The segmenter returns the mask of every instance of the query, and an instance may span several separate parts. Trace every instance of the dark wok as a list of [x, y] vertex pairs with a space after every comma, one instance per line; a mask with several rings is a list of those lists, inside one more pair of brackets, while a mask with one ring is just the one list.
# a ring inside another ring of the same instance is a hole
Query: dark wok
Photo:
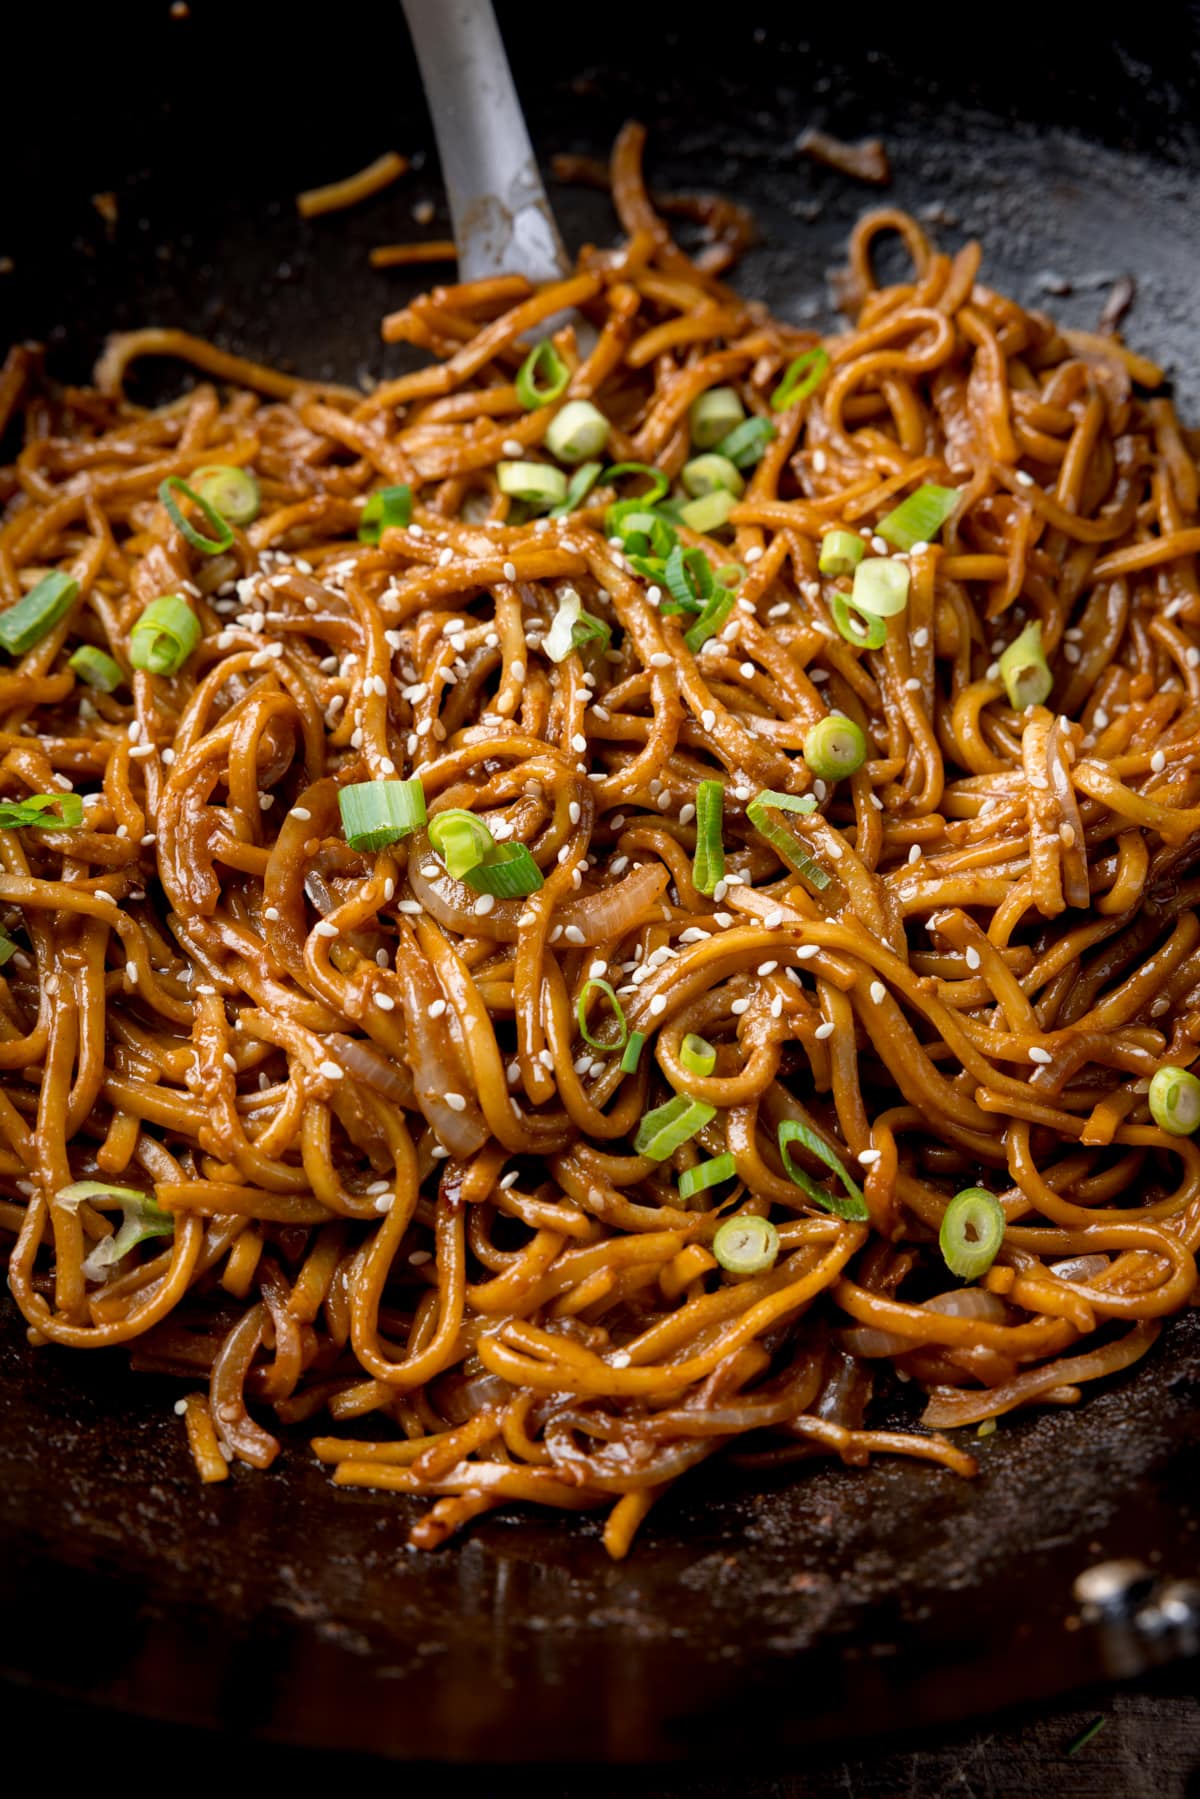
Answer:
[[[122, 1357], [30, 1353], [11, 1304], [0, 1309], [0, 1673], [167, 1718], [424, 1759], [719, 1757], [746, 1747], [735, 1720], [753, 1718], [756, 1747], [783, 1747], [939, 1719], [1056, 1691], [1108, 1671], [1112, 1645], [1073, 1618], [1072, 1579], [1100, 1554], [1136, 1553], [1183, 1577], [1197, 1573], [1200, 1333], [1194, 1313], [1174, 1323], [1149, 1362], [1078, 1408], [1001, 1423], [973, 1486], [920, 1465], [880, 1463], [865, 1474], [820, 1465], [754, 1493], [728, 1474], [694, 1480], [654, 1514], [630, 1563], [610, 1566], [591, 1524], [504, 1516], [429, 1559], [405, 1552], [400, 1508], [385, 1496], [333, 1490], [297, 1441], [274, 1469], [203, 1491], [194, 1484], [167, 1383], [128, 1374]], [[887, 137], [900, 204], [940, 207], [946, 236], [984, 235], [987, 279], [1092, 325], [1116, 276], [1137, 275], [1131, 338], [1170, 367], [1190, 418], [1200, 417], [1200, 223], [1200, 12], [1181, 4], [1142, 9], [1115, 43], [1084, 33], [1075, 7], [1042, 6], [1034, 40], [998, 16], [924, 9], [886, 24], [837, 10], [803, 35], [796, 8], [732, 11], [609, 4], [600, 37], [581, 9], [504, 6], [502, 16], [538, 149], [603, 152], [625, 115], [648, 121], [658, 183], [723, 189], [753, 205], [766, 234], [738, 278], [790, 316], [828, 315], [824, 271], [838, 257], [850, 219], [876, 196], [796, 156], [792, 141], [806, 123]], [[196, 0], [184, 21], [161, 1], [6, 22], [5, 197], [0, 225], [0, 338], [40, 337], [58, 375], [82, 376], [109, 327], [174, 322], [250, 354], [345, 379], [395, 366], [376, 336], [376, 319], [411, 289], [366, 265], [368, 244], [446, 230], [434, 161], [361, 210], [304, 226], [292, 193], [360, 166], [384, 149], [420, 150], [432, 142], [397, 8], [350, 0], [329, 11]], [[569, 242], [610, 233], [603, 197], [559, 190], [552, 195]], [[108, 228], [89, 197], [115, 193], [118, 223]], [[424, 197], [439, 204], [435, 223], [418, 228], [410, 207]]]

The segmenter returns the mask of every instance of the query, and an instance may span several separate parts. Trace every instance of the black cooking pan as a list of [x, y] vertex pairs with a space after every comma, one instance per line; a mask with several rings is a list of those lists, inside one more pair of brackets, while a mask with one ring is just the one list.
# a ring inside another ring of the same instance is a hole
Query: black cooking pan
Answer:
[[[502, 1760], [737, 1756], [965, 1714], [1139, 1666], [1187, 1646], [1188, 1630], [1081, 1621], [1071, 1586], [1099, 1558], [1133, 1554], [1165, 1576], [1198, 1573], [1200, 1330], [1194, 1313], [1174, 1323], [1148, 1363], [1070, 1411], [1008, 1419], [978, 1448], [984, 1472], [975, 1484], [902, 1460], [855, 1472], [817, 1463], [755, 1490], [729, 1472], [694, 1476], [653, 1513], [628, 1564], [608, 1563], [592, 1522], [519, 1515], [489, 1519], [460, 1544], [428, 1558], [405, 1550], [405, 1501], [332, 1488], [297, 1439], [274, 1469], [201, 1490], [191, 1473], [169, 1383], [127, 1373], [122, 1355], [29, 1351], [13, 1307], [0, 1304], [0, 1671], [25, 1681], [173, 1719], [414, 1758]], [[934, 218], [947, 241], [984, 237], [986, 278], [1077, 323], [1093, 324], [1118, 276], [1137, 277], [1130, 338], [1170, 368], [1185, 410], [1200, 418], [1200, 208], [1200, 13], [1190, 5], [1135, 8], [1111, 42], [1077, 9], [828, 9], [799, 25], [797, 11], [609, 4], [599, 7], [504, 6], [501, 17], [538, 149], [603, 153], [626, 115], [647, 121], [657, 185], [720, 188], [752, 205], [764, 234], [738, 279], [790, 318], [831, 318], [826, 279], [855, 213], [877, 197], [796, 154], [804, 125], [885, 136], [896, 179], [886, 197]], [[377, 319], [412, 290], [366, 263], [371, 243], [447, 232], [432, 155], [401, 183], [354, 213], [301, 224], [291, 196], [395, 149], [428, 151], [432, 139], [398, 8], [355, 0], [306, 9], [193, 0], [186, 18], [155, 4], [45, 12], [5, 23], [0, 335], [41, 338], [60, 377], [82, 377], [110, 327], [176, 323], [251, 355], [351, 381], [398, 365], [378, 341]], [[568, 241], [606, 238], [613, 226], [602, 195], [552, 190]], [[161, 370], [139, 390], [153, 398], [183, 373]], [[439, 209], [430, 224], [413, 221], [421, 200]], [[91, 199], [115, 195], [115, 224]]]

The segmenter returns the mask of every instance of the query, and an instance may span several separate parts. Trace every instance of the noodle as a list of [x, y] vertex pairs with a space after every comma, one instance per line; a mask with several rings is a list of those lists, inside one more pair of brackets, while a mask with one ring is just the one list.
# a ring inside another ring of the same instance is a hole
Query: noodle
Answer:
[[344, 179], [302, 192], [296, 196], [297, 209], [302, 217], [311, 218], [351, 207], [381, 191], [405, 173], [409, 167], [407, 159], [393, 151], [389, 151], [361, 170]]
[[[6, 610], [57, 569], [79, 590], [0, 676], [0, 798], [75, 797], [78, 821], [35, 814], [0, 832], [0, 1235], [31, 1344], [130, 1345], [135, 1365], [184, 1379], [180, 1414], [201, 1481], [274, 1460], [283, 1431], [305, 1426], [335, 1481], [423, 1499], [411, 1542], [433, 1548], [475, 1517], [513, 1501], [601, 1513], [614, 1557], [676, 1478], [724, 1450], [752, 1470], [821, 1455], [903, 1454], [972, 1475], [969, 1450], [939, 1434], [1035, 1403], [1076, 1403], [1082, 1384], [1131, 1365], [1196, 1292], [1200, 1149], [1153, 1122], [1147, 1089], [1158, 1068], [1192, 1063], [1200, 1036], [1200, 613], [1197, 442], [1153, 388], [1160, 372], [1109, 336], [1065, 331], [980, 284], [978, 245], [947, 256], [903, 213], [864, 217], [850, 245], [857, 322], [827, 339], [764, 316], [716, 279], [752, 233], [742, 209], [705, 198], [670, 202], [711, 240], [695, 262], [672, 240], [642, 181], [639, 128], [617, 142], [611, 187], [627, 240], [540, 292], [515, 276], [435, 288], [383, 324], [433, 359], [366, 394], [296, 379], [169, 330], [112, 339], [91, 390], [44, 388], [37, 355], [15, 349], [0, 372], [0, 418], [25, 419], [17, 460], [0, 472], [0, 594]], [[721, 602], [708, 635], [618, 529], [645, 477], [609, 472], [569, 511], [535, 517], [501, 485], [501, 463], [555, 467], [545, 440], [568, 400], [591, 400], [606, 417], [610, 462], [652, 463], [670, 485], [688, 460], [691, 408], [718, 387], [768, 427], [728, 517], [696, 527], [665, 503], [687, 569]], [[906, 604], [873, 649], [841, 625], [852, 579], [820, 571], [831, 528], [873, 545], [885, 515], [923, 484], [953, 488], [948, 522], [902, 553]], [[972, 1284], [952, 1280], [938, 1238], [952, 1194], [983, 1185], [1003, 1211], [1000, 1253]], [[376, 850], [352, 848], [339, 811], [347, 787], [416, 780], [429, 819]], [[212, 468], [257, 478], [257, 514], [205, 549], [202, 517], [160, 503]], [[534, 883], [482, 891], [441, 852], [436, 819], [465, 808]], [[162, 595], [175, 595], [198, 632], [173, 671], [153, 673], [133, 651]], [[1017, 709], [998, 658], [1036, 619], [1055, 700]], [[157, 411], [123, 397], [139, 358], [186, 359], [198, 384]], [[805, 745], [832, 712], [860, 733], [866, 750], [846, 779], [818, 779]], [[564, 380], [552, 400], [523, 405], [521, 364], [548, 326]], [[399, 172], [397, 158], [299, 201], [307, 216], [359, 198]], [[694, 1124], [656, 1160], [633, 1137], [676, 1094]], [[721, 873], [701, 876], [703, 782], [722, 784]], [[732, 1213], [775, 1247], [737, 1273], [718, 1229]], [[898, 233], [912, 272], [881, 287], [872, 258], [881, 234]], [[368, 496], [403, 488], [412, 513], [365, 530]], [[82, 645], [116, 661], [108, 687], [75, 679]], [[378, 264], [452, 251], [436, 244], [373, 252]], [[788, 402], [796, 357], [818, 377]]]

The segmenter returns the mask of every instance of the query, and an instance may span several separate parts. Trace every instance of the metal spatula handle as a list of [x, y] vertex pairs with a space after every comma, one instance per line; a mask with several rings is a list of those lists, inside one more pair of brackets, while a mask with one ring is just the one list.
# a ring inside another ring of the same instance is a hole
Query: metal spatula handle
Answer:
[[402, 0], [432, 116], [459, 255], [460, 274], [465, 281], [519, 272], [538, 282], [561, 278], [569, 267], [541, 179], [490, 0]]

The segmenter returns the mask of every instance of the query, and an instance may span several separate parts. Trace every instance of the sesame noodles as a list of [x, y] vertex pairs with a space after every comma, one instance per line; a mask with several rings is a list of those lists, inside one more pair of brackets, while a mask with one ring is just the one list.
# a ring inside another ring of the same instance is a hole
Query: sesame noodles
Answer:
[[[436, 289], [384, 321], [384, 338], [428, 352], [428, 365], [360, 392], [297, 380], [166, 329], [112, 339], [90, 390], [54, 388], [26, 348], [0, 374], [0, 421], [24, 417], [20, 454], [0, 475], [0, 591], [6, 611], [58, 574], [40, 636], [0, 671], [3, 801], [40, 800], [0, 833], [0, 1216], [11, 1290], [35, 1345], [128, 1346], [136, 1366], [187, 1380], [178, 1408], [201, 1480], [274, 1460], [281, 1430], [307, 1433], [335, 1480], [424, 1500], [410, 1540], [431, 1548], [477, 1515], [515, 1501], [602, 1513], [614, 1556], [677, 1477], [720, 1451], [755, 1472], [818, 1455], [908, 1454], [970, 1476], [974, 1458], [944, 1433], [1033, 1404], [1074, 1405], [1085, 1383], [1133, 1364], [1195, 1291], [1200, 1159], [1190, 1134], [1154, 1123], [1147, 1094], [1158, 1070], [1189, 1068], [1200, 1036], [1200, 618], [1197, 438], [1178, 425], [1157, 369], [1110, 337], [1063, 329], [981, 284], [979, 245], [944, 255], [899, 211], [868, 214], [850, 244], [855, 324], [822, 340], [744, 301], [674, 243], [641, 182], [642, 132], [625, 130], [611, 172], [625, 240], [539, 292], [517, 276]], [[348, 787], [417, 782], [416, 814], [382, 849], [353, 849], [339, 798]], [[960, 1188], [995, 1228], [998, 1253], [968, 1286], [952, 1278], [938, 1235]], [[608, 421], [604, 466], [560, 470], [544, 446], [556, 415], [581, 400]], [[153, 412], [123, 398], [126, 371], [155, 355], [181, 357], [209, 379]], [[1017, 711], [999, 658], [1030, 625], [1053, 684]], [[254, 474], [258, 513], [238, 526], [187, 497], [233, 469]], [[517, 375], [547, 331], [566, 383], [547, 404], [522, 405]], [[904, 549], [893, 519], [924, 488], [944, 525]], [[168, 594], [177, 631], [138, 662], [134, 626]], [[689, 421], [737, 419], [698, 480]], [[881, 287], [872, 257], [883, 234], [899, 234], [912, 269]], [[818, 775], [803, 748], [830, 717], [840, 751]], [[501, 489], [500, 464], [543, 470], [525, 500]]]

